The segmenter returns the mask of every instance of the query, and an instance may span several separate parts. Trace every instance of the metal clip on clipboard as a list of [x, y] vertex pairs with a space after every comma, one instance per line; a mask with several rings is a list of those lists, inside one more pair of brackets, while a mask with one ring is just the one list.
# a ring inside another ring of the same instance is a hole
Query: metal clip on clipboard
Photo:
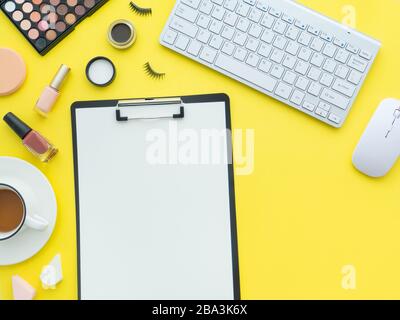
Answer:
[[[126, 100], [122, 100], [118, 102], [116, 112], [116, 120], [120, 122], [125, 122], [131, 120], [142, 120], [163, 119], [168, 118], [175, 119], [179, 119], [184, 118], [184, 104], [181, 98], [174, 97], [176, 98], [146, 99]], [[129, 115], [123, 114], [123, 110], [127, 107], [145, 107], [138, 111], [142, 111], [142, 113], [136, 116]], [[162, 113], [158, 112], [152, 112], [155, 110], [147, 107], [151, 106], [176, 106], [176, 110], [172, 110], [168, 109], [168, 111], [164, 110]]]

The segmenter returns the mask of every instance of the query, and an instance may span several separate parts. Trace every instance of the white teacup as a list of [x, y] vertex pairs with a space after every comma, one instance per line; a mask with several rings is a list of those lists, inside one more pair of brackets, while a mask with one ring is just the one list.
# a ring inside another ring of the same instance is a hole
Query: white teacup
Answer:
[[[30, 210], [30, 205], [27, 210], [27, 203], [31, 204], [31, 200], [29, 196], [29, 192], [20, 186], [12, 185], [0, 182], [0, 190], [7, 190], [15, 194], [19, 199], [22, 202], [18, 205], [22, 207], [22, 215], [19, 213], [21, 217], [19, 222], [17, 226], [11, 230], [4, 231], [0, 231], [0, 241], [9, 239], [13, 237], [26, 227], [32, 229], [39, 231], [42, 231], [46, 229], [48, 225], [48, 221], [43, 218]], [[4, 206], [6, 204], [1, 202], [4, 201], [5, 203], [6, 200], [0, 198], [0, 207]]]

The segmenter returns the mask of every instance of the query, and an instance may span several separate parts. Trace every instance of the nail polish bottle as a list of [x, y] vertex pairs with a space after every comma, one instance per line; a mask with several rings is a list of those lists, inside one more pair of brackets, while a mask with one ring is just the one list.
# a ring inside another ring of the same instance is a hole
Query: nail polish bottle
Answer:
[[37, 157], [43, 162], [47, 162], [53, 158], [57, 154], [58, 150], [46, 139], [39, 133], [33, 130], [26, 124], [16, 116], [10, 112], [5, 115], [3, 119], [9, 126], [22, 140], [24, 146], [33, 154]]
[[62, 64], [57, 73], [52, 81], [50, 85], [45, 88], [42, 93], [36, 104], [35, 109], [41, 115], [46, 117], [47, 115], [52, 109], [60, 94], [59, 90], [70, 70], [68, 66]]

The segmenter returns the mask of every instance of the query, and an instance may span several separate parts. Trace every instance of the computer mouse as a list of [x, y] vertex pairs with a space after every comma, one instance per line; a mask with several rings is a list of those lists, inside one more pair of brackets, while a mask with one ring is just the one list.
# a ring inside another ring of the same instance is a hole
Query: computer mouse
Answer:
[[357, 169], [368, 176], [377, 178], [385, 176], [395, 164], [400, 154], [400, 100], [390, 98], [382, 101], [375, 112], [360, 140], [355, 150], [353, 157], [353, 164]]

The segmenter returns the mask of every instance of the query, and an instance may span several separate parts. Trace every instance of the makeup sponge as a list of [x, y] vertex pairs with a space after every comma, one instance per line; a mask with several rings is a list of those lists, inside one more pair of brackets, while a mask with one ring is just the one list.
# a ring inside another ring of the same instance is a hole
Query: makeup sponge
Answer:
[[18, 276], [12, 276], [12, 284], [14, 300], [33, 300], [36, 294], [36, 290], [27, 282], [25, 280]]
[[24, 62], [22, 58], [19, 54], [12, 50], [7, 48], [0, 48], [0, 96], [4, 96], [12, 94], [20, 88], [25, 80], [26, 76], [26, 67]]
[[61, 260], [61, 255], [59, 254], [58, 253], [48, 265], [44, 267], [40, 277], [41, 282], [44, 289], [55, 289], [57, 284], [63, 280], [63, 276]]

